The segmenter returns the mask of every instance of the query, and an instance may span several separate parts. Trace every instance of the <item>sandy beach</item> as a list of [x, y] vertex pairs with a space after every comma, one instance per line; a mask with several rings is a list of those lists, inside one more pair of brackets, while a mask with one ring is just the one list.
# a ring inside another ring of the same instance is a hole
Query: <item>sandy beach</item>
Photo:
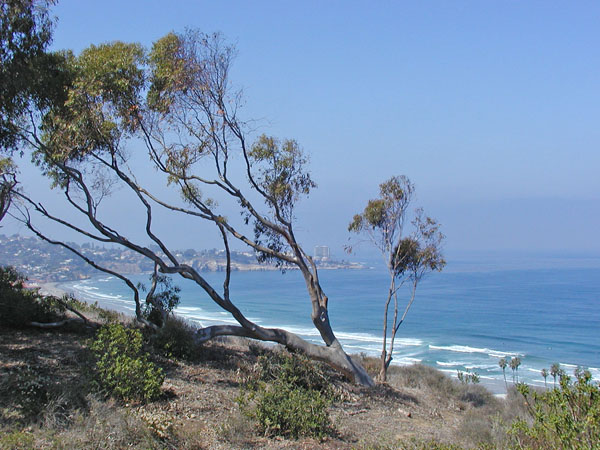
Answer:
[[[65, 295], [74, 295], [79, 300], [89, 303], [85, 299], [79, 298], [72, 292], [69, 291], [60, 286], [61, 282], [43, 282], [39, 283], [29, 283], [27, 286], [40, 289], [40, 293], [57, 297], [61, 297]], [[103, 309], [112, 310], [130, 316], [135, 316], [135, 310], [117, 299], [113, 300], [107, 299], [98, 299], [93, 302]]]

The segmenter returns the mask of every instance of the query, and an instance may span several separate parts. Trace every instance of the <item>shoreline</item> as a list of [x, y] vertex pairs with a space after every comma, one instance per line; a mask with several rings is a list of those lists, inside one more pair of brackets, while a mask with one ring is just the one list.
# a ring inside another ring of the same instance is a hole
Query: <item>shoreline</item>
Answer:
[[70, 291], [59, 286], [62, 282], [41, 282], [37, 283], [32, 283], [28, 286], [35, 288], [39, 288], [40, 293], [44, 295], [49, 295], [57, 297], [62, 297], [66, 295], [72, 295], [80, 301], [90, 304], [96, 304], [101, 308], [114, 311], [128, 316], [135, 317], [134, 309], [129, 308], [121, 301], [116, 299], [112, 301], [108, 299], [98, 299], [93, 302], [77, 297], [74, 291]]
[[[112, 310], [130, 317], [135, 317], [134, 309], [126, 306], [123, 301], [115, 299], [114, 301], [107, 299], [98, 299], [93, 302], [79, 298], [77, 299], [91, 304], [95, 303], [100, 307], [104, 309]], [[41, 282], [39, 283], [31, 283], [30, 286], [39, 288], [40, 292], [45, 295], [50, 295], [60, 297], [67, 295], [72, 295], [76, 294], [58, 286], [63, 282]], [[495, 396], [501, 398], [505, 398], [507, 394], [506, 386], [503, 379], [498, 380], [485, 378], [480, 380], [479, 384], [489, 390]], [[453, 380], [457, 380], [457, 376], [445, 371], [440, 371]], [[436, 366], [429, 366], [438, 370]], [[186, 318], [180, 315], [180, 318]], [[510, 388], [510, 381], [508, 387]]]

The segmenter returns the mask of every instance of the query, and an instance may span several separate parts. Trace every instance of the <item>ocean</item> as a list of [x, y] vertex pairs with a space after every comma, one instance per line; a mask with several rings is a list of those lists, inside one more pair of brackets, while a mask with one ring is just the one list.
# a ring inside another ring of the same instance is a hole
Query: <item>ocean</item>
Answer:
[[[482, 382], [500, 392], [504, 385], [503, 373], [498, 364], [500, 357], [520, 357], [518, 379], [531, 385], [545, 386], [540, 370], [558, 362], [570, 375], [577, 366], [589, 368], [595, 380], [600, 380], [600, 256], [569, 256], [485, 255], [471, 254], [449, 259], [448, 267], [441, 273], [434, 273], [421, 282], [413, 305], [397, 334], [393, 364], [423, 363], [454, 376], [460, 371], [478, 373]], [[370, 268], [357, 270], [320, 270], [321, 284], [329, 298], [330, 318], [334, 331], [348, 352], [380, 355], [383, 306], [389, 282], [384, 268], [374, 262]], [[310, 303], [300, 274], [296, 271], [263, 271], [259, 272], [233, 272], [231, 286], [231, 298], [250, 319], [263, 326], [284, 328], [318, 344], [322, 341], [310, 320]], [[109, 276], [100, 276], [85, 280], [62, 283], [58, 287], [87, 301], [96, 301], [122, 309], [134, 310], [130, 291], [120, 280]], [[204, 326], [220, 323], [235, 323], [228, 313], [222, 311], [195, 285], [186, 280], [174, 278], [174, 282], [181, 287], [181, 302], [175, 313]], [[204, 273], [205, 278], [216, 287], [222, 285], [223, 273]], [[131, 276], [134, 282], [148, 282], [148, 274]], [[513, 372], [507, 367], [506, 380], [512, 384]], [[406, 304], [408, 292], [402, 292], [401, 305]]]

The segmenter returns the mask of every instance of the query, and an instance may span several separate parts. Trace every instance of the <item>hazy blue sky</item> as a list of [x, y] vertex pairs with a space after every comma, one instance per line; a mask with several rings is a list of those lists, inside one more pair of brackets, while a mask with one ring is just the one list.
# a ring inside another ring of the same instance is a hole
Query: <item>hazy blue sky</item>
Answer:
[[[499, 249], [600, 251], [600, 149], [600, 3], [596, 1], [430, 1], [426, 2], [356, 1], [100, 1], [62, 0], [53, 11], [58, 18], [53, 47], [80, 50], [90, 44], [114, 40], [137, 41], [147, 46], [166, 33], [192, 27], [208, 32], [219, 31], [236, 44], [239, 54], [234, 66], [234, 83], [245, 89], [245, 117], [260, 119], [260, 132], [297, 139], [311, 156], [312, 170], [320, 188], [297, 210], [302, 237], [309, 246], [328, 243], [337, 254], [347, 238], [346, 224], [377, 191], [378, 184], [392, 175], [406, 174], [417, 184], [417, 203], [442, 222], [448, 250]], [[211, 247], [200, 234], [190, 242], [190, 233], [182, 229], [176, 244], [182, 247]]]

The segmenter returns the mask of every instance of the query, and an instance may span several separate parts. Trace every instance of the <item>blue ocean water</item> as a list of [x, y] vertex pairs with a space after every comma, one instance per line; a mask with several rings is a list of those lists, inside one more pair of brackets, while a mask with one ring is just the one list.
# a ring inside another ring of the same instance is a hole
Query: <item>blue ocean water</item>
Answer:
[[[431, 275], [421, 283], [414, 303], [397, 336], [393, 364], [424, 363], [455, 376], [458, 370], [476, 372], [482, 380], [503, 385], [503, 374], [498, 364], [499, 358], [519, 356], [522, 362], [518, 372], [519, 380], [538, 386], [545, 385], [540, 370], [558, 362], [569, 374], [578, 366], [589, 368], [596, 380], [600, 379], [600, 257], [530, 257], [469, 255], [451, 260], [445, 271]], [[382, 310], [389, 279], [384, 270], [375, 263], [373, 268], [357, 270], [324, 270], [320, 272], [321, 284], [329, 297], [330, 317], [334, 330], [348, 352], [378, 355], [381, 351]], [[231, 288], [232, 299], [249, 318], [263, 326], [282, 327], [315, 342], [322, 342], [310, 319], [310, 303], [299, 272], [233, 272]], [[98, 301], [133, 310], [130, 290], [119, 280], [105, 275], [87, 280], [65, 283], [59, 287], [89, 301]], [[204, 326], [219, 323], [235, 323], [228, 313], [222, 311], [194, 284], [182, 279], [174, 280], [182, 288], [180, 305], [175, 312]], [[223, 273], [206, 273], [204, 277], [216, 287], [222, 285]], [[148, 275], [132, 276], [133, 281], [148, 282]], [[510, 383], [514, 374], [507, 368], [506, 377]], [[408, 295], [406, 291], [401, 298], [404, 306]]]

